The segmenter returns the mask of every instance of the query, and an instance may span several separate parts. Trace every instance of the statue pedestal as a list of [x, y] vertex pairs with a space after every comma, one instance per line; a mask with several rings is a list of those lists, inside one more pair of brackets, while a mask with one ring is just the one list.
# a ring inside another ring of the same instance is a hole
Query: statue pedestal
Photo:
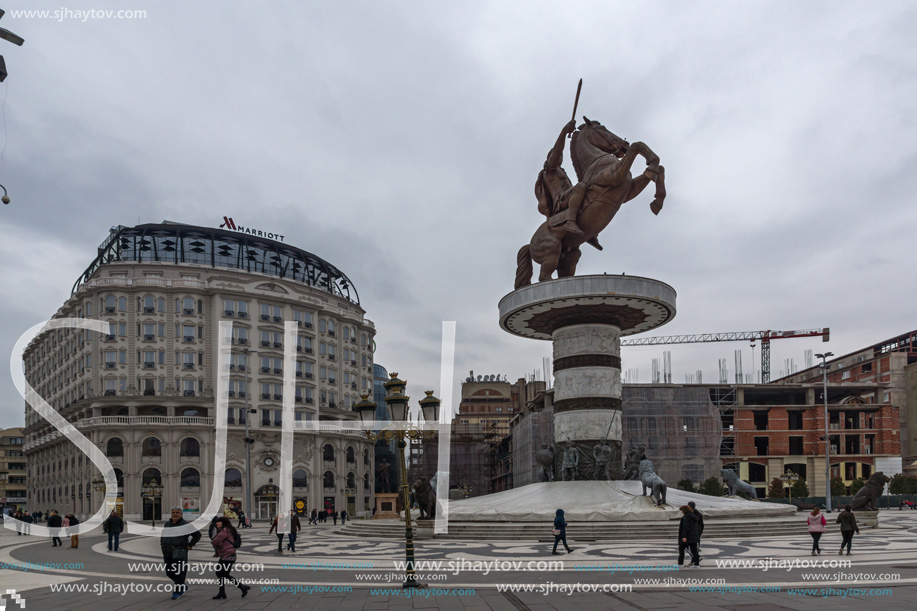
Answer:
[[397, 503], [398, 493], [378, 493], [375, 495], [376, 505], [376, 512], [371, 519], [399, 519], [400, 515], [397, 509]]
[[[659, 281], [634, 276], [598, 275], [570, 277], [547, 281], [520, 288], [505, 296], [499, 303], [500, 326], [509, 333], [523, 337], [552, 341], [554, 356], [554, 442], [563, 446], [571, 444], [578, 450], [579, 460], [576, 479], [596, 479], [593, 448], [603, 442], [611, 446], [610, 467], [612, 479], [620, 478], [622, 422], [620, 338], [660, 327], [674, 317], [676, 294], [673, 288]], [[558, 468], [563, 464], [563, 452], [556, 452]]]

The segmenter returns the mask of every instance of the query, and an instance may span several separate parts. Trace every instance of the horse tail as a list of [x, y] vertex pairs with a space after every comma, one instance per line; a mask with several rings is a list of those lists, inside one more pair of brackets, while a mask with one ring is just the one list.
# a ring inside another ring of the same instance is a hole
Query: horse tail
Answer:
[[529, 245], [524, 245], [519, 251], [517, 255], [517, 268], [514, 289], [518, 289], [522, 287], [530, 285], [533, 272], [533, 268]]

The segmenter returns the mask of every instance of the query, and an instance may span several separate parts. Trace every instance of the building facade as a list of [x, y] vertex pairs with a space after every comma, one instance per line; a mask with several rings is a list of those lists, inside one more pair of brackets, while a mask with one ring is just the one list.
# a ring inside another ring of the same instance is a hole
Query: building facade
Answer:
[[[903, 472], [908, 475], [917, 476], [917, 329], [880, 342], [848, 354], [827, 361], [828, 367], [827, 380], [833, 385], [875, 384], [882, 387], [881, 393], [875, 397], [877, 403], [886, 404], [896, 409], [899, 417], [897, 433]], [[774, 384], [820, 384], [823, 378], [821, 367], [815, 366], [775, 381]], [[829, 426], [842, 431], [846, 423], [834, 416]]]
[[26, 460], [23, 450], [24, 440], [22, 428], [12, 428], [10, 429], [0, 430], [0, 512], [11, 513], [19, 509], [27, 509], [32, 512], [39, 509], [27, 506], [27, 476], [28, 472]]
[[[824, 496], [826, 492], [825, 431], [825, 411], [822, 384], [773, 384], [736, 386], [733, 406], [723, 409], [724, 417], [733, 429], [731, 444], [724, 444], [722, 456], [725, 465], [734, 469], [763, 496], [770, 481], [786, 472], [793, 472], [805, 480], [811, 496]], [[899, 457], [899, 410], [895, 405], [883, 401], [886, 397], [886, 387], [874, 384], [828, 384], [828, 426], [830, 442], [831, 478], [840, 478], [848, 488], [857, 478], [867, 479], [875, 471], [886, 470], [882, 461]]]
[[[511, 383], [497, 375], [479, 376], [477, 380], [473, 373], [463, 381], [459, 409], [451, 425], [450, 450], [450, 488], [458, 496], [480, 496], [511, 488], [513, 484], [511, 441], [507, 440], [513, 416], [545, 388], [544, 382], [521, 379]], [[437, 471], [439, 444], [439, 436], [412, 449], [410, 459], [411, 477], [431, 477]]]
[[[108, 334], [67, 328], [43, 332], [30, 343], [23, 355], [27, 382], [56, 410], [104, 453], [117, 471], [119, 504], [127, 518], [158, 519], [176, 504], [193, 514], [208, 504], [215, 477], [224, 480], [224, 503], [235, 507], [244, 499], [250, 470], [251, 517], [266, 520], [285, 508], [277, 507], [284, 379], [295, 378], [295, 420], [343, 423], [357, 419], [351, 406], [372, 389], [372, 345], [375, 332], [349, 279], [333, 265], [307, 251], [242, 232], [166, 223], [114, 228], [54, 318], [94, 319], [108, 324]], [[305, 500], [309, 508], [345, 509], [353, 516], [369, 511], [373, 503], [372, 446], [357, 429], [329, 428], [309, 433], [297, 431], [293, 439], [293, 497]], [[82, 453], [27, 405], [24, 452], [32, 467], [28, 490], [34, 505], [85, 514], [97, 511], [104, 496], [91, 485], [101, 476]], [[229, 404], [226, 470], [214, 473], [215, 396], [226, 379]], [[284, 371], [284, 322], [296, 321], [295, 371]], [[232, 349], [226, 372], [216, 371], [218, 348]], [[161, 495], [149, 497], [142, 490], [154, 480], [164, 487]], [[232, 335], [220, 336], [220, 322], [232, 322]], [[246, 423], [250, 432], [251, 464], [246, 464]]]

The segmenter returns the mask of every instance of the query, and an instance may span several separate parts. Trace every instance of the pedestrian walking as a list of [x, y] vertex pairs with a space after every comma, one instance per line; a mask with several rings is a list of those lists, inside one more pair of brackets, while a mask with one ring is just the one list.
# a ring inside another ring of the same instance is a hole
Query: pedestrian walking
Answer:
[[698, 516], [699, 522], [699, 537], [697, 547], [698, 561], [702, 559], [700, 555], [701, 551], [701, 540], [703, 535], [704, 527], [704, 521], [702, 513], [697, 509], [694, 501], [689, 501], [688, 505], [692, 510], [693, 513]]
[[121, 532], [123, 532], [123, 521], [117, 510], [113, 510], [103, 524], [103, 532], [108, 535], [108, 552], [119, 552], [119, 540]]
[[345, 510], [341, 510], [340, 514], [342, 527], [346, 522], [347, 517], [347, 513]]
[[[70, 540], [71, 544], [69, 549], [77, 549], [79, 542], [79, 538], [78, 534], [70, 534]], [[80, 522], [78, 518], [72, 513], [68, 514], [69, 524], [70, 527], [77, 526]]]
[[201, 533], [196, 531], [190, 534], [172, 536], [168, 533], [168, 529], [189, 524], [182, 516], [182, 508], [178, 506], [173, 506], [170, 511], [171, 518], [165, 522], [163, 526], [160, 543], [167, 576], [174, 583], [172, 599], [177, 599], [184, 595], [188, 589], [185, 582], [188, 565], [188, 553], [201, 538]]
[[812, 511], [807, 518], [808, 530], [813, 540], [812, 555], [820, 554], [821, 550], [819, 545], [819, 541], [824, 532], [826, 532], [826, 518], [820, 511], [818, 507], [814, 507]]
[[22, 520], [24, 524], [23, 534], [30, 535], [31, 531], [30, 527], [33, 522], [32, 516], [28, 512], [24, 512]]
[[317, 508], [313, 508], [313, 509], [310, 516], [309, 524], [315, 524], [317, 520], [318, 516]]
[[24, 525], [20, 528], [17, 528], [17, 536], [21, 536], [23, 534], [22, 531], [25, 530], [23, 513], [19, 509], [13, 513], [11, 517]]
[[231, 575], [231, 569], [237, 558], [236, 554], [237, 544], [241, 544], [241, 538], [228, 518], [220, 517], [216, 523], [216, 532], [211, 542], [215, 549], [218, 559], [218, 567], [215, 572], [219, 585], [219, 593], [212, 599], [217, 600], [227, 598], [225, 588], [226, 582], [232, 583], [241, 590], [243, 599], [251, 588]]
[[237, 513], [238, 517], [238, 527], [236, 527], [240, 529], [245, 527], [245, 515], [244, 510], [240, 508]]
[[287, 547], [290, 551], [295, 552], [295, 542], [299, 531], [301, 531], [301, 524], [298, 515], [291, 509], [289, 522], [290, 530], [288, 538], [289, 542]]
[[336, 526], [337, 524], [338, 514], [336, 511], [332, 511], [331, 513], [333, 521], [333, 525]]
[[275, 530], [278, 541], [278, 552], [283, 554], [283, 544], [284, 532], [283, 532], [286, 521], [281, 514], [273, 519], [269, 532], [270, 535]]
[[[49, 513], [48, 524], [48, 528], [61, 528], [63, 525], [63, 518], [59, 516], [56, 510], [51, 510]], [[55, 536], [52, 530], [52, 547], [62, 546], [62, 544], [59, 536]], [[59, 535], [59, 531], [56, 532]]]
[[562, 541], [567, 553], [575, 551], [569, 547], [567, 543], [565, 529], [567, 524], [564, 519], [564, 510], [557, 508], [552, 532], [555, 538], [552, 553], [554, 555], [560, 555], [557, 551], [558, 543]]
[[836, 522], [841, 524], [842, 542], [838, 555], [842, 555], [845, 545], [847, 548], [847, 556], [851, 555], [851, 546], [854, 533], [859, 534], [858, 526], [851, 507], [848, 503], [837, 517]]
[[691, 567], [700, 567], [699, 554], [697, 548], [697, 544], [700, 539], [699, 517], [695, 514], [689, 506], [683, 505], [678, 509], [683, 513], [679, 526], [679, 532], [678, 536], [679, 550], [678, 565], [681, 566], [684, 562], [685, 549], [688, 548], [691, 556]]

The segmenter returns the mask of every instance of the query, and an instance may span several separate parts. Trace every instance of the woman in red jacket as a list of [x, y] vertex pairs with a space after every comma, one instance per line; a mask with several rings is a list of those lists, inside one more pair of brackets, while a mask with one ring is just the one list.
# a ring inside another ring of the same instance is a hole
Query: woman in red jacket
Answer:
[[219, 567], [216, 572], [216, 576], [219, 581], [219, 593], [213, 599], [226, 599], [225, 584], [227, 580], [236, 586], [242, 591], [242, 597], [245, 597], [250, 589], [250, 586], [244, 585], [230, 574], [232, 566], [236, 560], [236, 548], [234, 544], [238, 537], [238, 533], [227, 518], [219, 518], [216, 523], [216, 533], [211, 542], [214, 547], [219, 558]]

